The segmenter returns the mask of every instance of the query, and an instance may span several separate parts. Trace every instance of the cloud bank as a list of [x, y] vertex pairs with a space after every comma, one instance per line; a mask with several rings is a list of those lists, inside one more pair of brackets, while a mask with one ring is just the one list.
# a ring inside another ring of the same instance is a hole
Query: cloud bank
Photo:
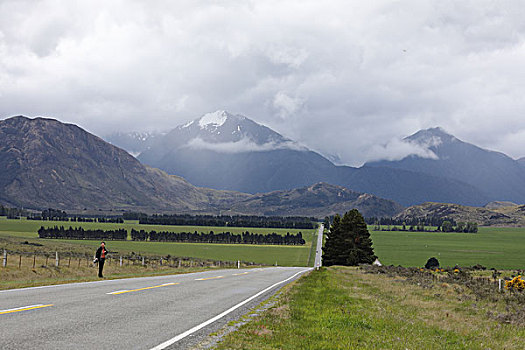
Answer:
[[294, 142], [270, 142], [262, 144], [258, 144], [246, 137], [238, 141], [234, 142], [224, 142], [220, 143], [212, 142], [208, 142], [200, 138], [195, 138], [191, 140], [185, 145], [182, 147], [198, 150], [207, 150], [222, 153], [234, 153], [257, 152], [287, 149], [305, 151], [305, 147], [301, 146]]
[[338, 154], [342, 163], [357, 165], [376, 157], [392, 158], [414, 150], [393, 140], [406, 136], [422, 128], [441, 126], [464, 140], [517, 157], [524, 156], [525, 142], [525, 71], [522, 67], [525, 60], [525, 7], [519, 2], [465, 1], [381, 1], [365, 2], [296, 0], [286, 1], [136, 1], [130, 0], [100, 1], [25, 1], [3, 0], [0, 5], [0, 118], [21, 114], [32, 116], [43, 115], [78, 124], [102, 136], [118, 130], [166, 130], [219, 108], [243, 114], [325, 154]]

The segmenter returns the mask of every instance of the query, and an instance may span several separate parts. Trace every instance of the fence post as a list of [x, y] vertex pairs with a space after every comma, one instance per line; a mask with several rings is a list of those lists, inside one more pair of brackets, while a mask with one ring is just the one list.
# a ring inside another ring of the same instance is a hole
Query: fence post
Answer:
[[178, 262], [178, 267], [180, 270], [181, 266], [181, 260], [179, 257]]
[[122, 256], [120, 256], [120, 261], [119, 259], [120, 265], [121, 268], [122, 266]]
[[7, 265], [7, 250], [4, 249], [3, 260], [3, 265], [1, 266], [6, 267]]
[[34, 257], [33, 262], [33, 266], [31, 267], [35, 268], [36, 262], [36, 254], [34, 254], [33, 257]]
[[502, 279], [499, 279], [498, 282], [499, 288], [500, 293], [502, 289]]
[[55, 266], [58, 267], [59, 265], [59, 259], [58, 252], [56, 252], [55, 262]]
[[19, 268], [21, 268], [22, 259], [22, 255], [20, 253], [19, 260]]
[[145, 266], [145, 259], [143, 255], [142, 260], [142, 266]]

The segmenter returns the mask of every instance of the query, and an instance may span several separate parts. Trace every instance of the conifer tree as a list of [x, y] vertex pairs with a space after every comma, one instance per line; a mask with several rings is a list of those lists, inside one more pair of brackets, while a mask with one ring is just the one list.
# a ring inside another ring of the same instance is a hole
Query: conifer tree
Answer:
[[357, 209], [353, 209], [343, 215], [342, 219], [338, 214], [334, 219], [333, 223], [327, 236], [327, 240], [323, 249], [323, 264], [327, 266], [336, 265], [354, 266], [360, 263], [372, 263], [376, 258], [372, 246], [372, 241], [364, 219]]

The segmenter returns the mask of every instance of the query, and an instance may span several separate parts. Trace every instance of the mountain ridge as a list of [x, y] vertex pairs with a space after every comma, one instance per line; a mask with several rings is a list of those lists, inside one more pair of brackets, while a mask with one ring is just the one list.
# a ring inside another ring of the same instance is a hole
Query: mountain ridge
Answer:
[[233, 115], [224, 111], [217, 111], [203, 116], [173, 129], [150, 148], [137, 157], [143, 163], [183, 177], [195, 185], [219, 189], [255, 193], [294, 189], [320, 182], [325, 182], [391, 199], [405, 205], [410, 205], [427, 201], [448, 201], [474, 205], [482, 205], [492, 200], [483, 191], [464, 182], [415, 171], [376, 166], [365, 166], [358, 168], [347, 166], [337, 166], [322, 155], [292, 141], [265, 126], [259, 124], [242, 115]]
[[525, 168], [515, 160], [500, 152], [491, 151], [463, 141], [447, 133], [441, 128], [430, 128], [418, 132], [406, 138], [406, 141], [426, 146], [435, 157], [424, 158], [416, 155], [409, 156], [397, 161], [390, 161], [386, 160], [367, 163], [366, 166], [377, 167], [385, 167], [420, 172], [471, 184], [493, 201], [509, 201], [521, 203], [525, 202]]
[[[256, 206], [247, 202], [235, 206], [240, 202], [260, 197], [244, 193], [197, 187], [177, 175], [169, 175], [161, 170], [143, 165], [135, 158], [123, 150], [104, 141], [73, 124], [66, 124], [50, 118], [30, 118], [19, 116], [0, 121], [0, 167], [5, 170], [0, 173], [0, 203], [12, 206], [39, 209], [51, 207], [68, 210], [127, 210], [151, 212], [214, 213], [234, 208], [239, 214], [244, 214], [243, 208], [252, 213], [263, 214], [269, 210], [264, 206]], [[300, 213], [315, 196], [306, 201], [296, 196], [294, 206], [295, 213]], [[400, 208], [399, 204], [380, 198], [375, 198], [373, 205]], [[325, 184], [317, 186], [319, 193], [324, 191], [355, 192]], [[309, 214], [324, 215], [323, 206], [316, 209], [309, 208]], [[286, 206], [279, 209], [283, 216], [293, 214]], [[338, 203], [333, 196], [326, 202], [327, 206]]]

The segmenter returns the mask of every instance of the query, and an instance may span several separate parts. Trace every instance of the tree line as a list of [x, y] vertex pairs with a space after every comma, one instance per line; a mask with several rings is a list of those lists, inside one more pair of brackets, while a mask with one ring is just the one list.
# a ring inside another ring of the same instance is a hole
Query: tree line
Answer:
[[214, 233], [213, 231], [207, 232], [171, 232], [163, 231], [159, 232], [153, 231], [148, 232], [143, 230], [139, 230], [131, 229], [131, 239], [137, 241], [152, 241], [175, 242], [198, 243], [211, 243], [234, 244], [252, 244], [275, 245], [304, 245], [305, 241], [302, 236], [301, 232], [294, 234], [287, 233], [286, 235], [281, 235], [276, 233], [266, 234], [251, 233], [248, 231], [238, 234], [227, 232]]
[[106, 230], [96, 229], [92, 230], [92, 229], [87, 230], [80, 227], [74, 227], [64, 228], [64, 226], [55, 226], [46, 228], [42, 226], [38, 231], [39, 238], [56, 239], [75, 239], [84, 240], [82, 239], [91, 240], [127, 240], [128, 233], [126, 229]]
[[15, 208], [11, 208], [6, 206], [0, 205], [0, 216], [5, 216], [9, 219], [19, 219], [21, 215], [22, 216], [23, 216], [27, 215], [27, 211], [23, 209]]
[[126, 219], [134, 218], [139, 220], [139, 224], [166, 225], [199, 226], [237, 227], [277, 228], [298, 229], [313, 229], [316, 227], [315, 218], [299, 217], [282, 217], [250, 216], [231, 216], [223, 215], [219, 216], [207, 215], [184, 215], [180, 214], [163, 215], [155, 214], [150, 216], [142, 213], [126, 213], [122, 216]]
[[407, 226], [403, 221], [402, 227], [397, 226], [393, 226], [389, 225], [383, 226], [376, 224], [373, 229], [375, 231], [390, 231], [413, 232], [450, 232], [473, 233], [478, 233], [478, 224], [473, 222], [458, 222], [454, 227], [453, 221], [444, 220], [441, 225], [438, 225], [435, 229], [425, 226], [424, 224], [420, 223], [416, 225]]
[[110, 217], [112, 218], [100, 217], [91, 218], [87, 217], [79, 217], [77, 216], [61, 218], [59, 217], [53, 217], [31, 216], [27, 216], [27, 220], [51, 221], [68, 222], [81, 222], [86, 223], [84, 222], [91, 223], [124, 223], [124, 219], [121, 217]]
[[[207, 233], [203, 232], [186, 232], [148, 231], [131, 229], [131, 239], [135, 241], [178, 242], [195, 243], [212, 243], [235, 244], [287, 245], [303, 245], [306, 243], [301, 232], [293, 234], [280, 235], [276, 233], [266, 234], [251, 233], [247, 231], [239, 234], [228, 232], [215, 233], [211, 231]], [[42, 226], [38, 231], [39, 238], [54, 239], [105, 240], [127, 240], [128, 234], [127, 229], [105, 230], [97, 229], [93, 230], [80, 227], [72, 227], [56, 226], [47, 228]]]
[[402, 226], [402, 225], [415, 227], [420, 226], [442, 226], [444, 221], [448, 221], [452, 223], [452, 225], [456, 226], [456, 222], [453, 218], [433, 217], [412, 218], [404, 219], [388, 218], [384, 217], [380, 218], [374, 217], [370, 217], [365, 219], [366, 223], [370, 225], [389, 226], [387, 225], [396, 226]]

